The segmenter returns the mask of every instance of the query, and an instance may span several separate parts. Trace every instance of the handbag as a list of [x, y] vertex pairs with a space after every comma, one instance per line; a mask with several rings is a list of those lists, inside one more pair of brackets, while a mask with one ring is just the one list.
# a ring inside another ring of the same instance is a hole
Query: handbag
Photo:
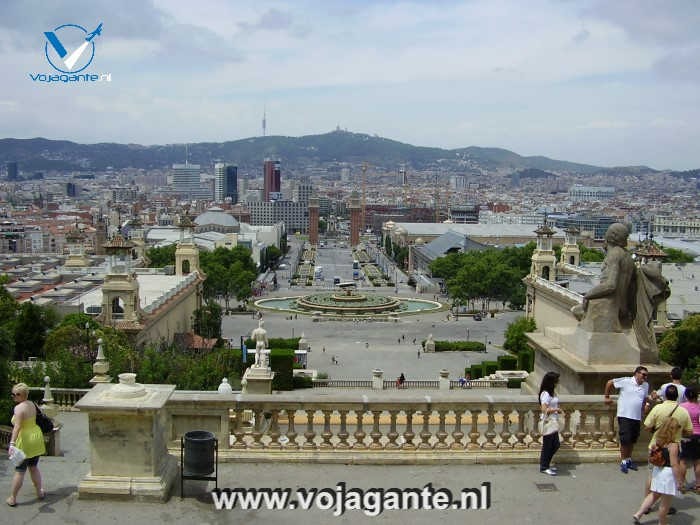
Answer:
[[10, 454], [8, 458], [11, 464], [15, 467], [19, 466], [26, 458], [25, 454], [22, 450], [17, 448], [11, 445], [9, 451]]
[[54, 424], [52, 420], [45, 415], [40, 409], [36, 403], [34, 403], [36, 410], [36, 423], [41, 430], [43, 434], [51, 434], [54, 428]]
[[538, 430], [541, 435], [547, 435], [552, 434], [559, 431], [559, 424], [558, 420], [550, 415], [548, 415], [544, 418], [539, 420], [538, 425]]

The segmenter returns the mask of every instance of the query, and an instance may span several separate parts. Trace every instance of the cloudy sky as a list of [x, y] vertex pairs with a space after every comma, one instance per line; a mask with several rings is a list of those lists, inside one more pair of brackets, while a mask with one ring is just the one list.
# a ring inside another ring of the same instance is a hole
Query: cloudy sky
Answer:
[[[538, 155], [608, 166], [643, 164], [658, 168], [700, 168], [700, 2], [639, 0], [417, 1], [368, 0], [228, 1], [201, 0], [135, 1], [78, 0], [62, 1], [3, 0], [0, 4], [0, 137], [43, 137], [93, 143], [108, 141], [148, 144], [231, 140], [260, 135], [263, 107], [267, 108], [267, 134], [295, 136], [328, 132], [337, 126], [415, 144], [450, 148], [470, 145], [504, 147], [525, 155]], [[53, 72], [44, 55], [45, 32], [69, 22], [93, 29], [102, 21], [104, 33], [95, 39], [95, 58], [85, 73], [111, 73], [113, 82], [85, 85], [32, 82], [29, 74]]]

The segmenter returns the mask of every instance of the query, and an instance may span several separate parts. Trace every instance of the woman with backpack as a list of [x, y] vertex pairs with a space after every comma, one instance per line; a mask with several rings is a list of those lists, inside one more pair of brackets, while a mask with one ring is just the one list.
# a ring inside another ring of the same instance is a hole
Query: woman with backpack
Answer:
[[652, 465], [650, 493], [646, 496], [637, 512], [633, 516], [633, 522], [638, 525], [642, 516], [657, 500], [661, 499], [659, 510], [659, 525], [666, 525], [668, 512], [671, 504], [672, 497], [677, 494], [678, 490], [682, 485], [682, 481], [680, 477], [679, 450], [679, 443], [674, 440], [681, 427], [679, 422], [670, 416], [661, 426], [657, 432], [654, 446], [650, 450], [649, 461]]
[[24, 461], [15, 467], [15, 471], [11, 486], [11, 496], [5, 501], [9, 507], [16, 507], [16, 498], [24, 480], [24, 476], [28, 468], [39, 500], [44, 499], [45, 495], [42, 485], [41, 475], [38, 466], [39, 456], [46, 454], [43, 432], [36, 422], [37, 409], [34, 403], [28, 401], [29, 390], [26, 384], [18, 383], [12, 389], [12, 398], [16, 404], [12, 420], [13, 428], [9, 445], [8, 456], [13, 456], [18, 448], [25, 456]]

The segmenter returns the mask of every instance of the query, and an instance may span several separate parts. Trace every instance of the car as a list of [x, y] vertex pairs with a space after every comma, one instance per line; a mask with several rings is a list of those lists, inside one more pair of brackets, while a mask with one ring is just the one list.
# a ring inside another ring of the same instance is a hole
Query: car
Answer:
[[477, 314], [476, 313], [473, 317], [474, 320], [477, 321], [482, 321], [482, 319], [481, 315]]

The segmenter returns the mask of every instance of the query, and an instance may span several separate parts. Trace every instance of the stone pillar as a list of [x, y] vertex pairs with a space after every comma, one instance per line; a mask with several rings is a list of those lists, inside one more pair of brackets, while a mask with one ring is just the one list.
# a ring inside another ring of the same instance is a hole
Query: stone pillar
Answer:
[[361, 208], [359, 198], [356, 191], [351, 194], [349, 209], [350, 209], [351, 221], [350, 227], [351, 231], [350, 240], [353, 248], [359, 244], [360, 240], [361, 216]]
[[47, 451], [47, 456], [61, 456], [60, 433], [61, 424], [58, 422], [57, 417], [59, 411], [59, 407], [54, 402], [50, 385], [50, 377], [45, 375], [44, 380], [45, 383], [44, 394], [40, 408], [43, 413], [54, 422], [54, 429], [49, 440]]
[[372, 390], [383, 390], [383, 370], [379, 369], [372, 369]]
[[562, 246], [560, 261], [563, 264], [570, 264], [576, 266], [580, 266], [580, 250], [577, 243], [577, 236], [580, 232], [579, 230], [573, 227], [565, 229], [565, 243], [563, 247]]
[[319, 201], [317, 197], [310, 197], [308, 206], [309, 214], [309, 237], [311, 245], [316, 246], [319, 244]]
[[96, 357], [96, 361], [93, 365], [93, 371], [95, 375], [90, 381], [90, 385], [94, 385], [100, 383], [110, 383], [112, 378], [107, 374], [111, 365], [109, 363], [106, 359], [103, 352], [103, 341], [101, 338], [97, 340], [98, 346], [98, 352]]
[[442, 390], [450, 390], [449, 370], [445, 369], [441, 369], [439, 373], [440, 374], [439, 383], [439, 389]]
[[80, 498], [120, 497], [128, 499], [148, 501], [167, 501], [178, 470], [178, 462], [167, 450], [167, 411], [163, 408], [175, 389], [175, 385], [143, 385], [135, 383], [135, 374], [119, 374], [119, 384], [99, 383], [75, 405], [81, 412], [87, 413], [90, 445], [90, 472], [79, 482], [78, 493]]
[[429, 334], [427, 341], [426, 339], [425, 348], [425, 352], [435, 352], [435, 343], [433, 339], [433, 335]]

